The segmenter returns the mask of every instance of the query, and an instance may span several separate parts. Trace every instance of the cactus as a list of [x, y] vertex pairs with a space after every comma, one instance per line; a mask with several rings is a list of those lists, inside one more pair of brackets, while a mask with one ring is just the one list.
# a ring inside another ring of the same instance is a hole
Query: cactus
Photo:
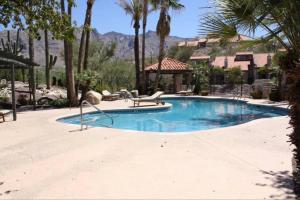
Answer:
[[50, 54], [49, 67], [50, 70], [52, 70], [54, 65], [55, 65], [57, 60], [57, 56], [52, 56], [54, 55]]
[[46, 79], [47, 89], [50, 89], [51, 81], [50, 79], [51, 75], [51, 71], [56, 63], [57, 59], [57, 56], [55, 56], [51, 54], [50, 54], [48, 63], [48, 67], [46, 67]]
[[10, 52], [16, 55], [18, 55], [23, 49], [23, 45], [20, 45], [19, 42], [19, 35], [20, 29], [18, 29], [17, 32], [17, 36], [16, 41], [13, 42], [11, 39], [10, 35], [10, 31], [7, 31], [7, 40], [5, 44], [3, 37], [2, 39], [1, 37], [2, 50], [8, 52]]

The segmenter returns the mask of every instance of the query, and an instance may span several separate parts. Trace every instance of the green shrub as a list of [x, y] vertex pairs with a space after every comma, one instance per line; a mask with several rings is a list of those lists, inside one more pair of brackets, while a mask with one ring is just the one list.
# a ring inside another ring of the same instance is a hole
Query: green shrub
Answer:
[[188, 62], [193, 53], [194, 52], [192, 47], [179, 47], [176, 45], [172, 46], [171, 46], [168, 51], [168, 57], [173, 58], [180, 61], [185, 63]]
[[69, 107], [69, 105], [70, 105], [68, 100], [66, 99], [56, 99], [58, 100], [54, 100], [50, 102], [49, 101], [49, 105], [56, 108], [62, 108]]
[[210, 75], [210, 83], [213, 84], [223, 84], [224, 82], [225, 71], [224, 70], [222, 67], [214, 66], [216, 67], [211, 68]]
[[270, 71], [269, 67], [263, 66], [265, 67], [260, 67], [257, 71], [259, 78], [266, 79], [267, 78], [269, 73], [270, 73]]
[[20, 95], [19, 96], [17, 100], [17, 102], [21, 105], [28, 105], [29, 104], [29, 100], [27, 99], [27, 95], [22, 94]]
[[227, 84], [231, 85], [242, 84], [243, 82], [243, 73], [240, 67], [232, 67], [234, 68], [230, 68], [226, 70], [226, 80]]
[[269, 95], [269, 99], [272, 101], [279, 102], [277, 101], [282, 101], [281, 95], [279, 90], [278, 89], [274, 89], [274, 91], [273, 89]]
[[263, 93], [263, 92], [259, 90], [260, 91], [251, 92], [250, 94], [253, 99], [262, 99]]
[[9, 97], [5, 96], [0, 96], [0, 102], [8, 102], [9, 101]]
[[194, 81], [195, 87], [193, 92], [196, 94], [198, 94], [202, 91], [204, 90], [204, 91], [208, 90], [209, 86], [209, 66], [207, 64], [203, 63], [196, 65], [193, 66], [194, 77]]
[[201, 96], [208, 96], [209, 92], [205, 90], [202, 90], [201, 92]]

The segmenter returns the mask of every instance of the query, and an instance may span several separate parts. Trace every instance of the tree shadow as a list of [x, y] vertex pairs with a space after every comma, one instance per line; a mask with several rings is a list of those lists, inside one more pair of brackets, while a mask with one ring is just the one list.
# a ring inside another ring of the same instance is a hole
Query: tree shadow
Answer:
[[294, 188], [293, 177], [290, 173], [289, 171], [276, 171], [278, 172], [270, 171], [265, 171], [261, 170], [261, 172], [265, 175], [265, 179], [269, 180], [272, 183], [270, 184], [266, 184], [256, 183], [257, 186], [266, 187], [270, 187], [278, 189], [279, 192], [280, 190], [280, 194], [273, 194], [269, 196], [269, 198], [274, 199], [296, 199], [295, 193], [294, 192]]

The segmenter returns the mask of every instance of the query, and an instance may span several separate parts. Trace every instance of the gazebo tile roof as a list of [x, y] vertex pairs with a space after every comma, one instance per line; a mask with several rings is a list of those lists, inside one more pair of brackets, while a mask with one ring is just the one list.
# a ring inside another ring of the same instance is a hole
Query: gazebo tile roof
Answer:
[[[163, 58], [161, 69], [163, 71], [184, 71], [191, 70], [188, 64], [181, 62], [171, 58], [165, 58], [164, 60]], [[145, 68], [147, 69], [144, 70], [149, 71], [156, 71], [158, 68], [158, 63], [151, 65]]]

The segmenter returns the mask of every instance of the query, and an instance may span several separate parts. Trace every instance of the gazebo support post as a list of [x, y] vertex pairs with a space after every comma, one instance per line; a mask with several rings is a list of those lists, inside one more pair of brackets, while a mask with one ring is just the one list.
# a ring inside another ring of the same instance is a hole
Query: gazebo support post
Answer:
[[33, 100], [32, 98], [33, 102], [33, 109], [36, 110], [36, 81], [35, 68], [36, 67], [32, 66], [32, 94]]
[[13, 117], [13, 121], [16, 121], [17, 119], [16, 108], [16, 104], [15, 89], [15, 67], [13, 63], [11, 66], [11, 83], [12, 99], [12, 103]]

